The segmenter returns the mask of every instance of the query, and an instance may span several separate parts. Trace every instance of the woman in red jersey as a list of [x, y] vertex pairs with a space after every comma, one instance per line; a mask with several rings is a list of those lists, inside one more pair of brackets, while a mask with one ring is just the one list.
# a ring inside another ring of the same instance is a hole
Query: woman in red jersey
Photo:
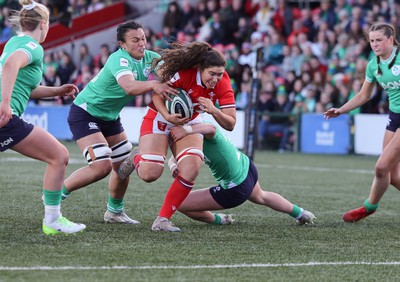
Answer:
[[[165, 50], [159, 59], [152, 63], [159, 66], [162, 82], [170, 81], [175, 88], [180, 88], [186, 91], [192, 99], [195, 114], [190, 118], [183, 118], [178, 114], [170, 114], [165, 106], [164, 100], [153, 96], [153, 101], [149, 106], [146, 114], [143, 119], [140, 132], [139, 147], [135, 148], [120, 170], [121, 177], [127, 177], [135, 168], [139, 177], [146, 182], [152, 182], [158, 179], [163, 171], [169, 143], [170, 128], [176, 125], [182, 125], [190, 132], [190, 125], [202, 122], [201, 112], [211, 114], [221, 127], [232, 132], [236, 122], [236, 111], [234, 93], [231, 86], [230, 78], [225, 70], [226, 61], [222, 53], [203, 42], [195, 42], [188, 45], [172, 44], [170, 49]], [[202, 151], [203, 137], [197, 134], [189, 134], [184, 138], [170, 145], [172, 153], [176, 157], [180, 173], [171, 185], [166, 195], [162, 208], [152, 226], [153, 231], [181, 231], [168, 220], [190, 192], [200, 169], [204, 156]], [[219, 108], [215, 107], [218, 102]]]

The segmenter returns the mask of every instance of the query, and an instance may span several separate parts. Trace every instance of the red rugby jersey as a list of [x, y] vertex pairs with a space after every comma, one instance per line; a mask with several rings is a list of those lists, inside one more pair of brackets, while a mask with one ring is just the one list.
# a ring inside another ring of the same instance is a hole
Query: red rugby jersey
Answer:
[[[212, 100], [215, 105], [218, 102], [220, 109], [229, 108], [236, 108], [234, 93], [232, 89], [231, 84], [230, 78], [226, 71], [224, 73], [222, 78], [216, 85], [214, 89], [208, 89], [202, 85], [200, 71], [196, 68], [180, 71], [174, 75], [174, 76], [171, 80], [174, 88], [180, 88], [184, 90], [188, 93], [192, 100], [194, 107], [194, 114], [192, 118], [193, 119], [197, 117], [199, 113], [204, 113], [197, 101], [198, 97], [203, 97], [208, 98]], [[155, 105], [151, 102], [150, 107], [155, 110]]]

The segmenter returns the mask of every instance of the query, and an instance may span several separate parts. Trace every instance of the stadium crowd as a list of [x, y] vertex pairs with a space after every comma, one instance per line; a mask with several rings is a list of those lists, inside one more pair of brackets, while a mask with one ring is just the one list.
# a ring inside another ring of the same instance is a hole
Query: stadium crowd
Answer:
[[[147, 28], [148, 49], [158, 51], [168, 47], [168, 43], [175, 41], [181, 42], [206, 41], [224, 53], [228, 62], [227, 71], [236, 94], [237, 108], [244, 109], [248, 106], [252, 83], [253, 72], [257, 68], [260, 82], [257, 108], [260, 112], [259, 133], [259, 144], [263, 145], [269, 135], [283, 138], [278, 148], [282, 151], [290, 148], [292, 128], [298, 114], [308, 112], [322, 113], [332, 107], [338, 107], [353, 97], [358, 91], [364, 79], [366, 65], [373, 54], [364, 36], [373, 22], [382, 21], [390, 23], [396, 27], [400, 26], [400, 1], [333, 0], [310, 1], [314, 4], [303, 8], [300, 1], [270, 0], [202, 0], [196, 1], [184, 0], [168, 2], [163, 20], [162, 30], [156, 31]], [[67, 52], [45, 53], [45, 72], [42, 84], [50, 86], [73, 82], [81, 89], [102, 67], [114, 47], [103, 43], [100, 54], [91, 54], [89, 46], [82, 44], [79, 48], [79, 60], [75, 63]], [[387, 113], [388, 105], [386, 93], [377, 86], [370, 102], [350, 113]], [[81, 13], [82, 9], [88, 12], [96, 5], [105, 4], [105, 1], [91, 1], [77, 0], [66, 3], [73, 6], [72, 10], [74, 15]], [[150, 95], [137, 97], [132, 106], [145, 106], [150, 100]], [[72, 101], [58, 97], [58, 100], [43, 100], [34, 102], [42, 104], [54, 103], [67, 104]], [[56, 15], [59, 8], [50, 5], [51, 1], [47, 1]], [[3, 19], [9, 6], [2, 6]], [[59, 4], [64, 1], [53, 1]], [[5, 3], [14, 1], [1, 1]]]

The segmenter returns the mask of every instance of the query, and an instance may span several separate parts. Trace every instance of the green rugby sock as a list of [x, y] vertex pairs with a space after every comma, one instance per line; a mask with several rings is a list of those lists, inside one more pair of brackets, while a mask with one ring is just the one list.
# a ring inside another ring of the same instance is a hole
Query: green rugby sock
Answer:
[[61, 199], [61, 190], [55, 191], [54, 191], [43, 189], [44, 201], [44, 205], [48, 205], [55, 206], [60, 205]]
[[292, 216], [292, 217], [297, 219], [301, 214], [302, 212], [304, 210], [296, 205], [293, 205], [293, 209], [289, 215]]
[[69, 196], [71, 192], [68, 191], [65, 186], [63, 186], [61, 198], [62, 201]]
[[214, 225], [221, 225], [221, 221], [222, 221], [221, 217], [217, 214], [214, 214], [214, 221], [211, 223]]
[[123, 198], [119, 199], [116, 199], [112, 198], [109, 194], [107, 208], [110, 212], [116, 213], [120, 213], [123, 212], [124, 204]]
[[369, 201], [369, 199], [366, 199], [364, 203], [364, 206], [368, 212], [370, 212], [374, 211], [379, 207], [379, 203], [375, 204], [371, 204]]

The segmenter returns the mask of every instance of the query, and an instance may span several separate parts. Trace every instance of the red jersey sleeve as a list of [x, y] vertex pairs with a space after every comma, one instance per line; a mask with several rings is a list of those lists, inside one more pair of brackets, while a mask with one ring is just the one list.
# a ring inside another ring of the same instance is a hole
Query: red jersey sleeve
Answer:
[[219, 105], [221, 109], [228, 108], [236, 108], [235, 98], [233, 90], [231, 85], [231, 81], [229, 76], [226, 71], [225, 71], [222, 79], [218, 83], [215, 90], [217, 100]]

